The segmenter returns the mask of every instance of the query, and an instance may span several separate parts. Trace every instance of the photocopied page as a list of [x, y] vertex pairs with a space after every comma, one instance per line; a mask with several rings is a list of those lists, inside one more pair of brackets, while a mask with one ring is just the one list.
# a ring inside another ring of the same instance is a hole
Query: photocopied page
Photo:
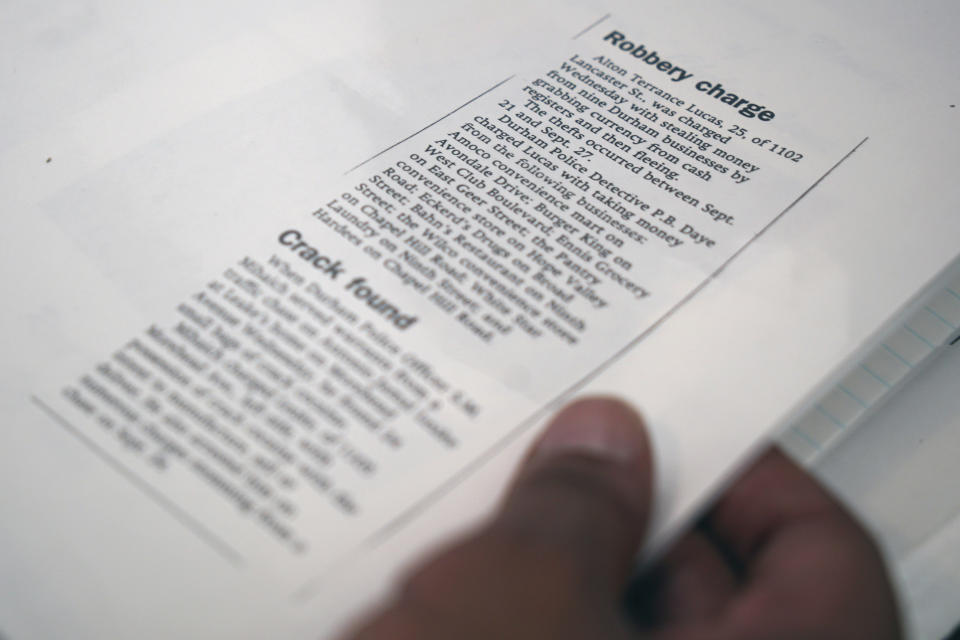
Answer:
[[[655, 536], [664, 539], [731, 468], [845, 364], [957, 251], [942, 236], [959, 228], [936, 209], [906, 228], [810, 268], [794, 285], [848, 276], [867, 301], [834, 329], [792, 327], [842, 299], [843, 286], [789, 295], [771, 283], [789, 259], [820, 245], [820, 232], [851, 244], [860, 219], [833, 222], [819, 212], [795, 226], [805, 204], [870, 148], [872, 131], [864, 116], [884, 80], [829, 46], [807, 49], [804, 74], [775, 43], [805, 37], [794, 21], [750, 7], [552, 6], [440, 8], [431, 1], [390, 8], [380, 3], [288, 3], [268, 11], [253, 2], [219, 23], [215, 2], [188, 16], [164, 12], [143, 34], [161, 43], [178, 20], [189, 26], [162, 47], [126, 46], [122, 60], [101, 48], [148, 22], [106, 2], [101, 12], [19, 16], [35, 39], [18, 45], [51, 56], [71, 46], [104, 66], [72, 88], [99, 98], [70, 112], [46, 105], [47, 130], [28, 106], [42, 97], [26, 85], [0, 149], [10, 240], [2, 258], [5, 318], [3, 510], [13, 525], [2, 534], [0, 629], [14, 636], [313, 637], [334, 633], [430, 543], [481, 514], [509, 476], [507, 469], [549, 411], [579, 389], [617, 390], [642, 403], [662, 462]], [[855, 277], [854, 262], [868, 267], [894, 242], [915, 262], [894, 278]], [[750, 388], [787, 366], [794, 368], [764, 394], [735, 397], [719, 378]], [[690, 451], [705, 452], [718, 437], [728, 444], [698, 475], [687, 474]], [[52, 86], [70, 82], [63, 68], [45, 78], [41, 59], [38, 76]], [[499, 54], [486, 45], [497, 40], [512, 43]], [[720, 345], [694, 349], [712, 333]], [[776, 339], [790, 330], [800, 346]], [[799, 253], [777, 251], [789, 240]]]

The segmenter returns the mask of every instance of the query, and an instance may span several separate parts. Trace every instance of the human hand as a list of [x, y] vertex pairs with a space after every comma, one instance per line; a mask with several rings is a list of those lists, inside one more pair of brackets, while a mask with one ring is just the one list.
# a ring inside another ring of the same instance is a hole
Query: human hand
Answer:
[[509, 639], [651, 638], [659, 640], [830, 639], [893, 639], [901, 637], [898, 613], [889, 580], [874, 544], [852, 517], [814, 481], [780, 453], [771, 450], [731, 486], [696, 529], [683, 537], [653, 571], [624, 594], [651, 509], [651, 454], [640, 419], [627, 405], [608, 399], [588, 399], [569, 406], [556, 417], [530, 453], [498, 513], [482, 529], [427, 560], [403, 583], [395, 600], [353, 635], [354, 640]]

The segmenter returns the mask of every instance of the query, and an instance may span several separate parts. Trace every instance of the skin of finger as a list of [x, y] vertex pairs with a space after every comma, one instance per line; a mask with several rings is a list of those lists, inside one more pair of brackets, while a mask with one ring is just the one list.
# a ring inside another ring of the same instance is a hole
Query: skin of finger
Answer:
[[730, 547], [747, 570], [746, 583], [723, 616], [731, 637], [896, 638], [902, 635], [897, 606], [883, 560], [871, 538], [833, 497], [810, 477], [780, 453], [773, 450], [761, 458], [719, 501], [708, 522], [726, 546]]
[[708, 515], [707, 524], [741, 563], [746, 564], [769, 538], [780, 530], [806, 518], [820, 516], [856, 524], [839, 503], [809, 475], [776, 449], [771, 449], [763, 455], [724, 492]]
[[737, 592], [738, 586], [737, 576], [711, 539], [701, 531], [693, 530], [682, 537], [664, 558], [658, 570], [662, 577], [653, 604], [655, 619], [659, 626], [684, 625], [696, 622], [715, 619], [727, 608]]
[[428, 560], [406, 580], [395, 603], [359, 634], [357, 638], [416, 637], [553, 638], [628, 637], [628, 628], [620, 613], [617, 596], [627, 576], [646, 523], [651, 479], [649, 450], [639, 417], [625, 404], [604, 400], [590, 400], [570, 406], [558, 420], [606, 420], [608, 424], [623, 425], [623, 437], [633, 438], [635, 457], [613, 463], [583, 452], [555, 452], [549, 456], [531, 455], [521, 469], [498, 514], [480, 531]]
[[738, 627], [800, 629], [806, 627], [818, 632], [818, 637], [880, 640], [900, 638], [902, 634], [897, 605], [883, 562], [871, 541], [859, 529], [846, 523], [821, 517], [811, 519], [781, 532], [759, 554], [746, 591], [732, 611], [731, 619]]
[[[862, 540], [843, 540], [847, 532], [815, 524], [808, 527], [802, 524], [760, 553], [750, 579], [718, 615], [710, 619], [677, 622], [660, 627], [654, 635], [657, 640], [788, 640], [796, 639], [839, 640], [894, 640], [903, 636], [892, 592], [886, 586], [882, 565], [873, 559], [861, 557]], [[833, 551], [824, 555], [824, 548]], [[811, 547], [805, 554], [804, 547]]]
[[518, 544], [557, 547], [571, 565], [570, 569], [579, 573], [581, 582], [610, 593], [619, 593], [630, 574], [635, 556], [641, 545], [651, 508], [652, 462], [649, 444], [641, 418], [631, 407], [617, 400], [605, 398], [592, 398], [569, 405], [553, 422], [564, 420], [585, 424], [601, 420], [617, 428], [620, 439], [629, 439], [633, 456], [613, 462], [580, 452], [544, 457], [536, 455], [537, 445], [517, 475], [492, 526], [495, 531]]
[[467, 539], [435, 557], [409, 577], [394, 603], [357, 636], [355, 640], [374, 640], [420, 638], [427, 640], [453, 638], [465, 640], [495, 638], [533, 640], [601, 637], [615, 640], [630, 637], [630, 630], [620, 616], [613, 599], [593, 597], [589, 592], [570, 588], [578, 577], [567, 572], [568, 564], [549, 550], [532, 553], [517, 550], [512, 544], [488, 537], [485, 531]]

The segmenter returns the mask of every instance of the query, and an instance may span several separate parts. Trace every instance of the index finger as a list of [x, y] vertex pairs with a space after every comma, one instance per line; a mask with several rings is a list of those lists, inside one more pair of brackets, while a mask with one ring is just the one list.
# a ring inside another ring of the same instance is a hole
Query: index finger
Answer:
[[[743, 585], [728, 610], [722, 626], [733, 637], [807, 637], [828, 637], [884, 639], [901, 637], [901, 625], [892, 587], [882, 558], [873, 540], [851, 514], [823, 487], [779, 451], [771, 450], [734, 484], [718, 502], [707, 522], [718, 543], [725, 546], [742, 570]], [[822, 635], [825, 629], [835, 635]]]
[[832, 523], [857, 535], [866, 535], [840, 503], [809, 475], [777, 449], [771, 449], [762, 456], [737, 480], [725, 491], [708, 516], [708, 525], [739, 563], [744, 564], [749, 562], [783, 531], [803, 522], [823, 522]]

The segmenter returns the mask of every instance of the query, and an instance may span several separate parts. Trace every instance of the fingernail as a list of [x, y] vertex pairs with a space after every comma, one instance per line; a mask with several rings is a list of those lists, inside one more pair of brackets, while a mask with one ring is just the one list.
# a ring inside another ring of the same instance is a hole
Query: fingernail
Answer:
[[579, 401], [567, 407], [556, 416], [535, 447], [535, 457], [575, 454], [584, 455], [620, 463], [636, 460], [644, 451], [646, 446], [641, 419], [633, 409], [621, 401], [603, 398], [593, 398]]

